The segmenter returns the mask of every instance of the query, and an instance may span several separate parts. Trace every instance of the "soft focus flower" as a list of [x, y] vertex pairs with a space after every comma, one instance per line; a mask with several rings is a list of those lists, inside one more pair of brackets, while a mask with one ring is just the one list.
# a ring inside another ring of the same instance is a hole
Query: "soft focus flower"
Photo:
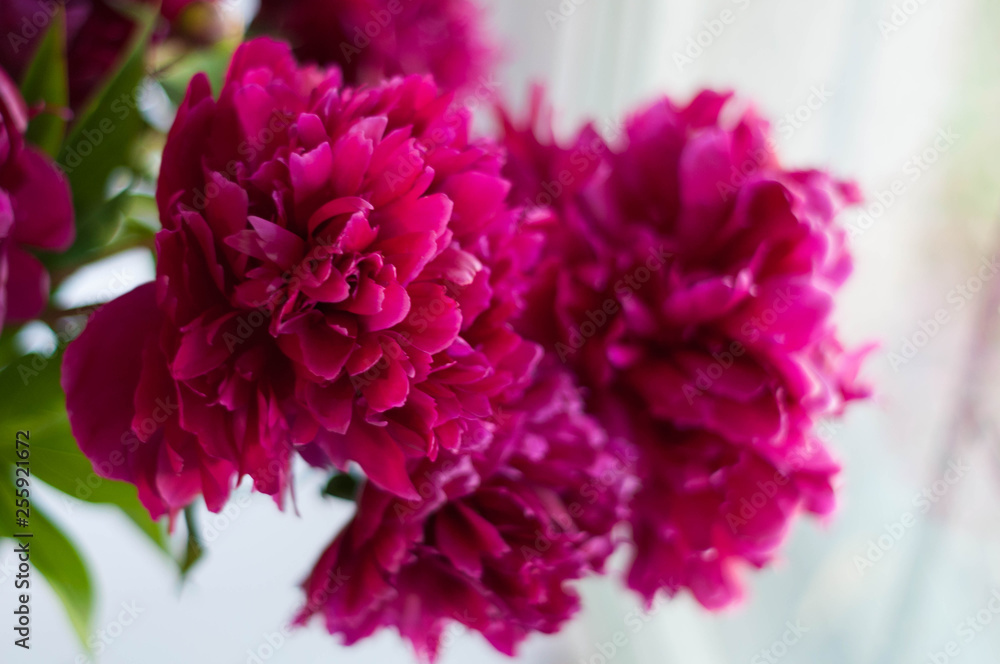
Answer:
[[295, 48], [296, 55], [304, 61], [340, 65], [348, 84], [375, 83], [388, 76], [404, 74], [432, 74], [438, 84], [447, 89], [459, 89], [474, 83], [488, 73], [494, 53], [486, 42], [479, 7], [471, 0], [262, 0], [258, 25], [265, 30], [278, 32], [289, 38]]
[[568, 583], [600, 568], [613, 548], [611, 530], [620, 518], [624, 463], [610, 452], [603, 431], [582, 412], [582, 403], [568, 374], [550, 369], [543, 371], [534, 385], [497, 417], [499, 431], [490, 446], [473, 455], [446, 455], [414, 465], [413, 476], [421, 496], [407, 501], [368, 485], [362, 491], [356, 515], [324, 553], [305, 585], [308, 601], [298, 619], [302, 624], [315, 614], [323, 615], [329, 632], [342, 635], [346, 644], [352, 644], [382, 627], [393, 626], [411, 643], [423, 661], [433, 660], [445, 645], [446, 629], [455, 622], [480, 632], [500, 651], [512, 656], [518, 643], [533, 632], [554, 633], [579, 607], [579, 598]]
[[392, 495], [418, 497], [407, 471], [411, 461], [489, 444], [495, 402], [523, 388], [539, 350], [514, 333], [504, 318], [506, 295], [493, 295], [492, 262], [501, 275], [520, 252], [496, 240], [512, 234], [513, 216], [503, 204], [510, 186], [499, 176], [501, 162], [497, 146], [469, 140], [469, 113], [455, 109], [428, 78], [395, 79], [373, 88], [343, 88], [337, 71], [298, 67], [287, 47], [265, 38], [243, 44], [235, 55], [218, 102], [212, 98], [207, 77], [195, 76], [166, 143], [157, 193], [163, 230], [157, 235], [157, 280], [104, 307], [67, 351], [63, 379], [74, 435], [101, 474], [137, 483], [141, 499], [154, 515], [175, 511], [202, 492], [210, 509], [220, 510], [237, 475], [250, 474], [257, 489], [281, 499], [288, 484], [289, 455], [297, 449], [309, 463], [344, 467], [357, 461], [373, 484]]
[[[106, 0], [4, 0], [0, 5], [0, 32], [4, 37], [0, 42], [0, 65], [18, 80], [24, 75], [34, 55], [37, 46], [49, 29], [57, 11], [63, 7], [66, 15], [67, 58], [70, 100], [70, 106], [75, 109], [81, 108], [93, 92], [97, 91], [118, 64], [135, 32], [135, 23], [124, 11], [129, 3], [142, 4], [143, 0], [125, 0], [121, 2]], [[209, 5], [213, 0], [167, 0], [160, 5], [165, 26], [181, 21], [186, 10], [195, 5]]]
[[732, 117], [728, 96], [705, 91], [684, 108], [664, 99], [629, 119], [617, 142], [607, 144], [589, 127], [569, 147], [557, 146], [543, 126], [538, 95], [527, 126], [504, 119], [513, 201], [551, 207], [555, 216], [543, 229], [551, 255], [538, 267], [519, 329], [572, 367], [591, 394], [587, 404], [613, 437], [634, 444], [638, 458], [634, 471], [642, 485], [631, 504], [635, 553], [628, 584], [650, 600], [661, 586], [672, 592], [687, 586], [705, 606], [720, 607], [739, 595], [735, 572], [741, 562], [759, 566], [770, 560], [797, 509], [826, 515], [834, 504], [831, 480], [837, 469], [814, 430], [819, 418], [840, 413], [845, 401], [865, 395], [855, 382], [861, 354], [843, 352], [830, 321], [833, 295], [851, 270], [843, 231], [833, 222], [839, 210], [858, 199], [856, 189], [819, 171], [783, 171], [772, 153], [765, 124], [750, 111]]
[[25, 143], [24, 134], [28, 120], [28, 110], [15, 85], [4, 71], [0, 69], [0, 330], [5, 319], [26, 320], [41, 314], [48, 302], [50, 286], [48, 274], [42, 264], [27, 248], [60, 251], [67, 249], [75, 238], [74, 217], [69, 188], [64, 176], [50, 159], [40, 151]]

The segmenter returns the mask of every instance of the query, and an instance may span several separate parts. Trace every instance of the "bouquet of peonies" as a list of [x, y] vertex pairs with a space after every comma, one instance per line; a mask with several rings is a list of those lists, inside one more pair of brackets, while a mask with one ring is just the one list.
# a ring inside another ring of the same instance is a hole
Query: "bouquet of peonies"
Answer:
[[[618, 546], [630, 552], [626, 583], [646, 600], [687, 589], [707, 608], [720, 608], [738, 598], [740, 569], [770, 562], [797, 512], [831, 513], [837, 469], [817, 426], [866, 393], [857, 376], [865, 352], [843, 349], [831, 319], [834, 296], [852, 269], [838, 213], [860, 199], [855, 187], [821, 171], [788, 171], [777, 161], [765, 122], [723, 93], [705, 91], [685, 105], [664, 98], [634, 112], [612, 136], [586, 125], [566, 144], [556, 142], [542, 91], [533, 91], [529, 112], [519, 116], [494, 99], [498, 132], [477, 136], [470, 111], [453, 101], [494, 64], [476, 7], [465, 0], [266, 0], [252, 29], [289, 40], [260, 36], [246, 41], [226, 27], [225, 8], [204, 2], [164, 2], [159, 13], [138, 2], [16, 0], [0, 9], [0, 23], [24, 38], [0, 50], [0, 302], [6, 350], [24, 322], [40, 318], [59, 335], [60, 382], [38, 377], [59, 370], [52, 357], [4, 355], [5, 388], [52, 406], [72, 431], [66, 453], [82, 454], [117, 493], [92, 499], [117, 504], [155, 539], [162, 536], [137, 507], [170, 522], [200, 498], [217, 513], [244, 476], [284, 509], [292, 492], [295, 457], [348, 483], [357, 509], [308, 574], [298, 624], [317, 615], [349, 645], [391, 625], [426, 659], [435, 658], [448, 623], [461, 622], [508, 655], [532, 632], [556, 633], [580, 606], [572, 581], [600, 572]], [[156, 278], [96, 308], [68, 311], [48, 302], [50, 292], [83, 264], [136, 245], [156, 251]], [[176, 116], [161, 149], [154, 123], [139, 112], [116, 116], [113, 103], [148, 81], [153, 77], [176, 103]], [[222, 57], [225, 76], [194, 73], [184, 63]], [[153, 225], [135, 221], [146, 199]], [[69, 150], [87, 167], [65, 168]]]

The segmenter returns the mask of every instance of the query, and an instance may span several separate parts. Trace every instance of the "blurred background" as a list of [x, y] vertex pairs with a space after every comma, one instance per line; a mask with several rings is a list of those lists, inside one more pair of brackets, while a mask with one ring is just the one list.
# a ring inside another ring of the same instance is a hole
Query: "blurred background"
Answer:
[[[880, 341], [865, 370], [878, 395], [823, 431], [843, 465], [839, 510], [828, 523], [799, 519], [777, 565], [746, 576], [746, 600], [721, 614], [709, 614], [685, 594], [647, 610], [613, 576], [581, 583], [585, 609], [560, 636], [531, 638], [517, 660], [537, 664], [798, 663], [997, 662], [1000, 656], [1000, 425], [993, 412], [1000, 401], [998, 308], [1000, 304], [1000, 59], [1000, 3], [984, 0], [492, 0], [487, 8], [508, 57], [498, 82], [501, 94], [522, 109], [530, 81], [547, 82], [562, 136], [589, 118], [613, 127], [638, 105], [665, 93], [685, 101], [702, 87], [729, 88], [771, 120], [786, 165], [827, 168], [859, 182], [868, 201], [846, 215], [857, 268], [841, 300], [838, 320], [848, 342]], [[84, 653], [57, 599], [46, 584], [35, 588], [32, 651], [26, 660], [46, 663], [169, 664], [189, 662], [221, 664], [413, 662], [413, 655], [390, 631], [346, 649], [316, 625], [290, 634], [285, 626], [301, 600], [297, 587], [320, 551], [350, 516], [349, 504], [319, 495], [325, 477], [303, 468], [297, 488], [298, 519], [281, 515], [269, 499], [241, 487], [225, 514], [199, 513], [206, 554], [182, 587], [173, 564], [117, 512], [43, 490], [34, 499], [74, 538], [91, 567], [98, 596], [94, 654]], [[149, 254], [140, 251], [101, 266], [60, 294], [67, 301], [105, 300], [153, 277]], [[443, 664], [503, 662], [479, 637], [457, 631], [447, 635]], [[0, 552], [0, 581], [5, 587], [13, 573], [13, 554]], [[250, 3], [233, 2], [232, 7], [250, 16]], [[14, 648], [5, 637], [3, 661]]]

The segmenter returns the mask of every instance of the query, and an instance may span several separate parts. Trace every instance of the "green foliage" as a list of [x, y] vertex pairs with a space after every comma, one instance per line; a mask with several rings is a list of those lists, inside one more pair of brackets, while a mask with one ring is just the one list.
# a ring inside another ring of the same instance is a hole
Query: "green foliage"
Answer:
[[[59, 381], [61, 353], [49, 357], [33, 354], [12, 361], [0, 373], [0, 433], [4, 441], [0, 469], [0, 537], [10, 537], [14, 511], [13, 460], [13, 442], [17, 429], [30, 431], [30, 467], [32, 488], [39, 480], [74, 498], [87, 502], [114, 506], [135, 524], [159, 550], [167, 551], [167, 537], [163, 525], [152, 521], [139, 500], [134, 486], [100, 477], [74, 442], [66, 415], [65, 400]], [[89, 577], [82, 558], [73, 544], [45, 514], [32, 503], [30, 527], [37, 545], [32, 551], [32, 564], [49, 583], [60, 598], [74, 627], [81, 638], [88, 634], [93, 608], [93, 594]], [[64, 502], [71, 511], [77, 503], [68, 499]]]
[[33, 108], [38, 104], [43, 104], [46, 109], [30, 121], [26, 136], [28, 141], [39, 146], [55, 159], [58, 155], [62, 145], [66, 127], [65, 112], [68, 105], [68, 87], [66, 53], [66, 33], [64, 11], [61, 5], [57, 10], [49, 29], [38, 47], [21, 86], [22, 95], [29, 106]]
[[337, 473], [332, 476], [323, 490], [323, 494], [329, 496], [351, 501], [355, 499], [360, 482], [357, 478], [348, 473]]
[[240, 41], [236, 40], [223, 40], [204, 50], [192, 53], [168, 67], [159, 80], [171, 101], [177, 106], [181, 103], [186, 93], [189, 82], [195, 74], [202, 72], [207, 75], [216, 94], [221, 89], [231, 58]]
[[145, 54], [157, 17], [156, 8], [143, 8], [135, 13], [139, 25], [138, 34], [126, 53], [123, 64], [91, 101], [74, 124], [57, 160], [69, 177], [77, 219], [77, 238], [72, 248], [54, 261], [58, 264], [74, 263], [101, 248], [117, 231], [122, 219], [122, 210], [114, 201], [106, 201], [109, 178], [113, 171], [128, 163], [133, 142], [146, 125], [138, 106], [146, 76]]
[[[46, 580], [62, 602], [72, 625], [84, 644], [90, 632], [94, 605], [94, 595], [90, 577], [83, 559], [73, 544], [45, 514], [38, 506], [32, 504], [30, 515], [30, 531], [33, 537], [17, 540], [21, 542], [30, 542], [30, 563]], [[11, 483], [11, 468], [4, 468], [4, 473], [0, 480], [0, 512], [4, 517], [0, 527], [0, 538], [14, 535], [12, 526], [15, 509], [14, 487]], [[14, 440], [12, 431], [9, 440]]]
[[[155, 59], [149, 45], [160, 18], [158, 3], [128, 3], [120, 7], [135, 24], [131, 40], [110, 73], [82, 108], [70, 113], [66, 15], [61, 3], [39, 43], [19, 88], [33, 113], [25, 139], [48, 153], [66, 174], [71, 189], [76, 219], [76, 240], [68, 252], [40, 254], [50, 271], [54, 288], [86, 264], [137, 246], [151, 247], [159, 225], [157, 204], [150, 193], [163, 136], [146, 122], [140, 104], [147, 85], [161, 85], [173, 103], [180, 103], [192, 75], [204, 70], [218, 90], [232, 55], [241, 40], [233, 38], [202, 49], [185, 49], [161, 71], [151, 74], [147, 69]], [[63, 343], [54, 355], [29, 354], [22, 357], [16, 342], [19, 326], [9, 322], [0, 335], [0, 475], [0, 539], [13, 537], [16, 494], [14, 442], [16, 431], [30, 431], [31, 509], [29, 532], [34, 533], [31, 564], [58, 595], [77, 634], [84, 642], [90, 633], [95, 594], [84, 558], [52, 518], [33, 503], [35, 491], [42, 483], [66, 496], [58, 504], [69, 521], [75, 509], [87, 509], [85, 503], [103, 505], [126, 516], [161, 554], [171, 555], [165, 524], [151, 520], [133, 485], [102, 478], [78, 447], [71, 432], [60, 377]], [[182, 577], [202, 555], [192, 511], [186, 513], [189, 535], [186, 547], [176, 562]], [[58, 321], [81, 321], [52, 307], [43, 319], [55, 328]]]

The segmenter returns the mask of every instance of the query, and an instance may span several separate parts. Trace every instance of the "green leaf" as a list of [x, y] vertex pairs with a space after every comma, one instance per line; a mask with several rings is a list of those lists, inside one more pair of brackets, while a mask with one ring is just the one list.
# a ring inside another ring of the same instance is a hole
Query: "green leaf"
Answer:
[[16, 340], [17, 330], [7, 327], [0, 334], [0, 368], [5, 367], [11, 361], [17, 357]]
[[77, 211], [77, 225], [78, 229], [82, 227], [93, 229], [100, 234], [92, 238], [93, 242], [82, 245], [76, 245], [70, 250], [71, 254], [65, 254], [67, 261], [61, 261], [59, 256], [52, 257], [56, 264], [67, 262], [78, 263], [82, 260], [91, 260], [102, 257], [106, 254], [107, 244], [121, 231], [121, 227], [125, 219], [124, 215], [131, 190], [127, 188], [115, 196], [102, 202], [84, 217]]
[[152, 520], [139, 500], [135, 486], [102, 477], [95, 472], [89, 459], [80, 451], [73, 438], [67, 418], [63, 416], [42, 427], [37, 426], [31, 430], [33, 439], [32, 472], [42, 481], [65, 494], [89, 503], [114, 505], [127, 517], [163, 552], [169, 553], [168, 542], [165, 526]]
[[332, 476], [324, 489], [322, 493], [329, 496], [351, 501], [355, 500], [360, 481], [349, 473], [339, 473]]
[[[19, 539], [18, 542], [29, 542], [30, 562], [33, 568], [45, 578], [62, 602], [72, 625], [84, 645], [90, 632], [94, 603], [94, 597], [90, 576], [82, 558], [73, 544], [45, 514], [35, 504], [31, 505], [29, 531], [34, 537]], [[13, 537], [12, 518], [15, 508], [15, 493], [8, 474], [0, 478], [0, 513], [5, 517], [0, 525], [0, 536]]]
[[59, 5], [44, 38], [38, 46], [21, 87], [22, 95], [29, 106], [33, 107], [41, 101], [46, 109], [31, 120], [26, 134], [28, 141], [40, 147], [55, 159], [58, 155], [65, 135], [66, 121], [60, 113], [68, 109], [68, 86], [66, 52], [66, 33], [63, 7]]
[[185, 522], [188, 534], [183, 560], [180, 564], [181, 578], [184, 579], [202, 557], [204, 553], [204, 548], [201, 544], [199, 532], [196, 521], [194, 507], [190, 505], [184, 509]]
[[126, 164], [134, 139], [142, 130], [145, 124], [138, 107], [138, 98], [145, 75], [145, 54], [157, 16], [156, 8], [136, 6], [135, 17], [139, 26], [138, 33], [118, 70], [80, 115], [64, 145], [59, 160], [70, 180], [77, 217], [77, 239], [73, 246], [63, 257], [63, 261], [78, 262], [80, 258], [100, 247], [117, 231], [120, 216], [97, 213], [105, 206], [107, 185], [112, 171]]
[[31, 430], [33, 438], [32, 470], [40, 479], [61, 492], [87, 502], [117, 506], [161, 551], [169, 552], [164, 526], [152, 520], [138, 499], [137, 490], [133, 485], [103, 478], [96, 474], [90, 461], [79, 449], [71, 433], [66, 413], [65, 400], [59, 380], [62, 354], [49, 357], [33, 354], [17, 359], [0, 372], [0, 393], [6, 396], [0, 403], [0, 424]]
[[22, 429], [36, 423], [40, 423], [66, 415], [62, 390], [59, 382], [61, 354], [48, 357], [38, 354], [30, 354], [14, 360], [0, 372], [0, 394], [4, 395], [0, 403], [0, 423], [16, 423]]
[[133, 231], [141, 237], [152, 238], [161, 228], [159, 217], [159, 210], [155, 198], [151, 195], [132, 192], [125, 210], [126, 220], [126, 226], [125, 231]]
[[180, 105], [185, 95], [191, 79], [197, 73], [204, 72], [208, 76], [214, 91], [220, 91], [233, 54], [242, 40], [236, 39], [219, 40], [209, 48], [191, 51], [168, 67], [159, 81], [171, 101], [176, 105]]

